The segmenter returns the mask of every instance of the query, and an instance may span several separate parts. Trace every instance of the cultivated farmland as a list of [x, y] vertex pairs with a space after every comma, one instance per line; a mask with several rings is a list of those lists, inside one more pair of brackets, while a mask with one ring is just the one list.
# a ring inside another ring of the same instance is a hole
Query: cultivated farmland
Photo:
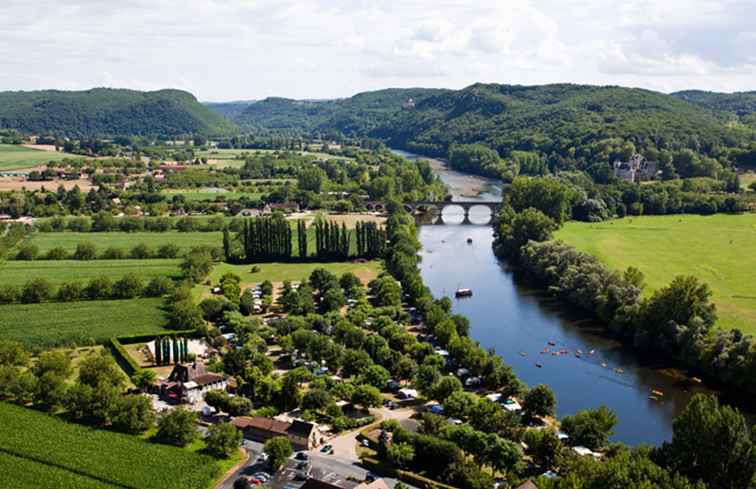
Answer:
[[[0, 416], [4, 420], [0, 425], [0, 469], [3, 475], [0, 479], [0, 488], [15, 489], [21, 487], [75, 488], [186, 489], [205, 489], [219, 472], [219, 465], [214, 459], [175, 447], [150, 443], [135, 437], [68, 423], [56, 418], [33, 410], [0, 402]], [[33, 485], [18, 485], [23, 480], [33, 481]]]
[[61, 152], [53, 152], [30, 148], [19, 145], [14, 145], [0, 144], [0, 171], [23, 169], [43, 165], [51, 161], [58, 161], [67, 158], [74, 158], [78, 156]]
[[100, 253], [108, 247], [121, 248], [128, 251], [135, 246], [143, 243], [155, 249], [162, 245], [173, 244], [184, 250], [197, 246], [209, 246], [220, 247], [222, 243], [222, 232], [184, 232], [170, 231], [168, 232], [89, 232], [85, 233], [73, 232], [39, 232], [32, 234], [26, 242], [36, 245], [42, 254], [55, 247], [62, 247], [68, 252], [74, 251], [78, 243], [89, 242], [95, 245]]
[[33, 279], [42, 278], [53, 284], [59, 284], [63, 282], [87, 282], [91, 279], [106, 276], [114, 281], [127, 274], [132, 273], [143, 278], [145, 282], [155, 277], [162, 276], [172, 277], [179, 275], [181, 259], [125, 259], [123, 260], [92, 260], [88, 261], [70, 260], [49, 260], [19, 261], [13, 260], [0, 262], [0, 273], [3, 285], [13, 285], [22, 286], [27, 282]]
[[707, 283], [712, 289], [721, 327], [737, 327], [744, 331], [756, 332], [756, 281], [753, 274], [756, 269], [756, 214], [734, 215], [719, 214], [712, 216], [685, 215], [633, 217], [599, 223], [568, 222], [555, 236], [585, 252], [592, 254], [614, 269], [623, 270], [630, 266], [640, 269], [646, 277], [646, 294], [666, 285], [677, 275], [693, 275]]
[[19, 341], [30, 347], [45, 347], [76, 343], [102, 342], [111, 337], [126, 335], [159, 333], [163, 331], [166, 320], [162, 305], [162, 299], [151, 298], [147, 299], [87, 301], [61, 303], [17, 304], [0, 306], [0, 335], [2, 339]]

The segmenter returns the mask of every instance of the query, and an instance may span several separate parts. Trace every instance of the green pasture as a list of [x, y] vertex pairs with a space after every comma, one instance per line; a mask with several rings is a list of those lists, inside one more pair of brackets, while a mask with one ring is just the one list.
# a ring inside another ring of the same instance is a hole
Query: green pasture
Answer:
[[42, 255], [51, 249], [60, 246], [68, 252], [73, 252], [79, 243], [88, 242], [96, 245], [99, 254], [109, 247], [121, 248], [128, 251], [139, 244], [146, 244], [155, 250], [159, 247], [166, 244], [173, 244], [184, 250], [188, 250], [193, 247], [200, 246], [209, 246], [218, 247], [222, 246], [222, 232], [186, 232], [171, 231], [167, 232], [136, 232], [132, 233], [120, 232], [89, 232], [85, 233], [73, 232], [38, 232], [31, 235], [25, 242], [36, 245]]
[[51, 161], [59, 161], [65, 158], [73, 158], [78, 156], [61, 152], [52, 152], [36, 149], [29, 148], [19, 145], [0, 144], [0, 171], [18, 170], [43, 165]]
[[647, 295], [670, 282], [677, 275], [692, 275], [707, 283], [712, 290], [718, 313], [720, 326], [727, 328], [736, 327], [756, 334], [756, 214], [732, 215], [718, 214], [711, 216], [682, 215], [632, 217], [598, 223], [567, 222], [555, 237], [597, 257], [613, 269], [624, 270], [630, 265], [640, 269], [645, 275]]

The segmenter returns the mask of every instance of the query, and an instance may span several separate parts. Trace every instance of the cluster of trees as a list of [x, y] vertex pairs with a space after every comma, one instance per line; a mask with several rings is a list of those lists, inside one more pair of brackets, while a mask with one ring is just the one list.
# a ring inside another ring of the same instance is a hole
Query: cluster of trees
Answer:
[[[144, 217], [128, 216], [118, 217], [107, 211], [97, 211], [91, 217], [80, 215], [72, 217], [55, 216], [48, 219], [41, 219], [35, 223], [35, 229], [41, 232], [61, 232], [65, 231], [80, 232], [165, 232], [171, 231], [188, 232], [215, 232], [222, 231], [226, 225], [224, 218], [218, 214], [207, 218], [187, 217]], [[87, 200], [91, 194], [100, 195], [97, 191], [92, 190], [87, 195]], [[236, 225], [240, 226], [242, 224], [240, 220]]]
[[187, 361], [189, 355], [188, 348], [188, 342], [187, 338], [180, 338], [175, 336], [173, 337], [156, 337], [154, 346], [155, 352], [154, 356], [156, 365], [160, 366], [180, 363]]
[[315, 233], [316, 257], [324, 259], [335, 259], [344, 260], [349, 258], [352, 241], [352, 234], [346, 227], [345, 222], [340, 226], [335, 221], [331, 221], [324, 219], [317, 219], [314, 224]]
[[110, 246], [99, 254], [96, 246], [90, 242], [78, 243], [73, 252], [69, 253], [62, 247], [53, 247], [41, 256], [38, 247], [32, 243], [26, 243], [20, 246], [15, 256], [15, 260], [33, 260], [37, 259], [50, 260], [89, 260], [100, 259], [107, 260], [160, 258], [165, 259], [175, 258], [180, 256], [182, 250], [176, 245], [172, 243], [163, 244], [156, 249], [145, 243], [140, 243], [131, 248], [127, 253], [126, 249]]
[[355, 230], [356, 235], [357, 255], [368, 258], [377, 258], [383, 256], [387, 237], [385, 230], [380, 227], [374, 222], [357, 222]]
[[[250, 219], [246, 220], [240, 237], [243, 251], [243, 259], [247, 262], [277, 260], [292, 258], [292, 231], [289, 223], [282, 214], [274, 214], [273, 216]], [[226, 244], [227, 237], [224, 233], [224, 249], [231, 249]]]
[[31, 279], [21, 287], [9, 284], [0, 285], [0, 304], [21, 303], [27, 304], [45, 302], [69, 302], [85, 300], [131, 299], [141, 297], [158, 297], [171, 293], [175, 287], [175, 283], [166, 277], [155, 277], [145, 284], [144, 279], [137, 274], [129, 273], [115, 281], [106, 276], [95, 278], [86, 283], [78, 282], [64, 282], [56, 287], [44, 278]]

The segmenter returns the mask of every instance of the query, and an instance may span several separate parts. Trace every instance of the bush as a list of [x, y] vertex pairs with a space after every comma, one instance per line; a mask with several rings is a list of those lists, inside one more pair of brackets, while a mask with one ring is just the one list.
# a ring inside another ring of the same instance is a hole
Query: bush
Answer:
[[52, 296], [53, 292], [51, 284], [46, 280], [42, 278], [38, 278], [30, 281], [25, 284], [21, 292], [21, 301], [24, 303], [37, 303], [49, 300]]
[[154, 277], [148, 284], [144, 290], [144, 295], [151, 297], [159, 297], [170, 293], [174, 290], [175, 286], [172, 280], [166, 277]]
[[180, 250], [178, 246], [172, 243], [168, 243], [160, 246], [157, 251], [157, 256], [161, 258], [176, 258], [179, 254]]
[[54, 247], [49, 250], [45, 255], [45, 260], [63, 260], [67, 258], [67, 253], [64, 248], [60, 247]]
[[23, 244], [16, 255], [16, 260], [33, 260], [37, 258], [39, 251], [38, 246], [31, 244]]
[[130, 257], [134, 259], [145, 259], [150, 258], [154, 255], [152, 248], [147, 245], [143, 243], [140, 243], [133, 247], [130, 253]]
[[60, 285], [57, 296], [58, 300], [62, 302], [69, 302], [79, 300], [82, 296], [84, 292], [83, 287], [80, 283], [76, 282], [70, 283], [64, 283]]
[[96, 259], [97, 253], [96, 246], [92, 243], [88, 242], [78, 243], [73, 255], [73, 258], [77, 260], [92, 260]]
[[242, 432], [230, 423], [218, 423], [209, 427], [207, 436], [205, 439], [208, 451], [213, 455], [219, 458], [228, 458], [240, 448], [243, 436]]
[[109, 247], [103, 252], [102, 257], [104, 259], [124, 259], [126, 256], [126, 252], [121, 248], [113, 247]]

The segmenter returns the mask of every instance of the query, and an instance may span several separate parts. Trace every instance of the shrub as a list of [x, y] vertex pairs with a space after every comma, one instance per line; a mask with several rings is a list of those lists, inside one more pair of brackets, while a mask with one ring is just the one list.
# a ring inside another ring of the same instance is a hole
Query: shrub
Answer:
[[25, 284], [21, 292], [21, 301], [25, 303], [38, 303], [51, 299], [53, 291], [52, 287], [46, 279], [38, 278], [30, 281]]
[[77, 260], [92, 260], [96, 258], [97, 254], [96, 246], [92, 243], [88, 242], [78, 243], [73, 255], [73, 258]]

